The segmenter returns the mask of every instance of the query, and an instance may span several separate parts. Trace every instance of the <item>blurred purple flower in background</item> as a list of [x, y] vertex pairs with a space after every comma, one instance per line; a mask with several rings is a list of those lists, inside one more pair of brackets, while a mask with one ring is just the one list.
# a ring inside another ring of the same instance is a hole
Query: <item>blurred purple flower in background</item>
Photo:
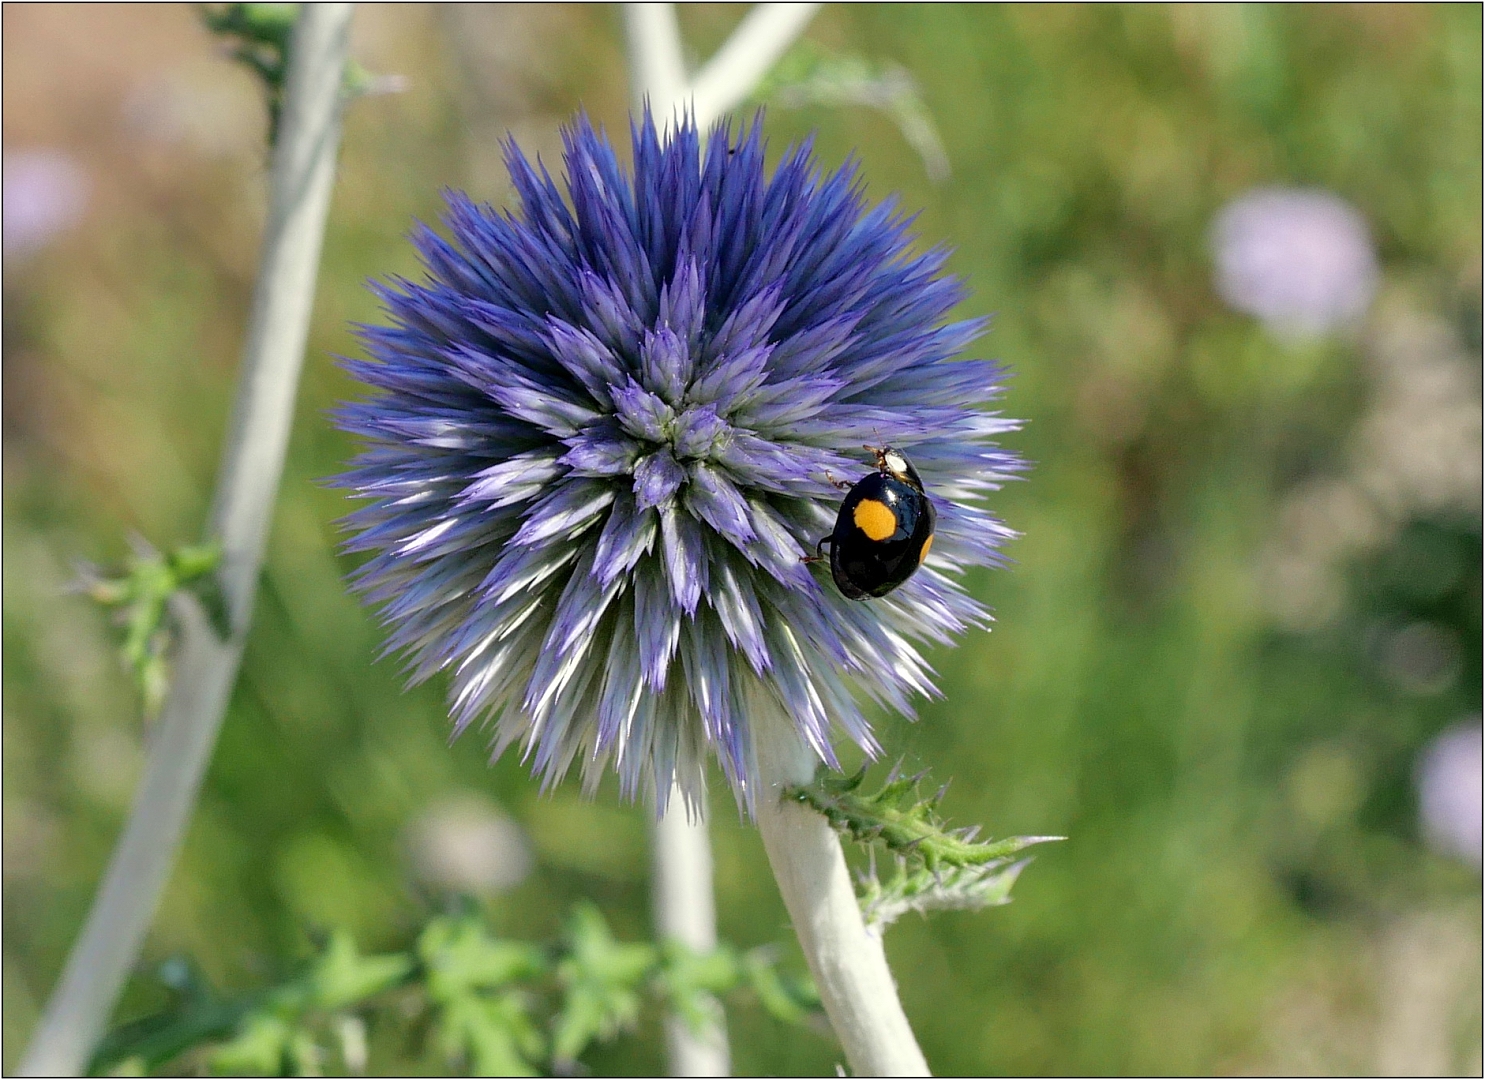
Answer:
[[1482, 864], [1482, 821], [1485, 817], [1485, 796], [1482, 792], [1482, 774], [1485, 770], [1485, 731], [1478, 719], [1446, 729], [1420, 753], [1417, 773], [1420, 818], [1424, 837], [1436, 850], [1461, 859], [1479, 870]]
[[[705, 757], [714, 751], [741, 801], [751, 803], [755, 786], [749, 702], [771, 696], [820, 758], [835, 765], [831, 731], [837, 726], [870, 754], [879, 749], [855, 693], [910, 714], [910, 695], [936, 693], [916, 641], [942, 642], [989, 617], [956, 581], [965, 566], [995, 564], [1007, 529], [973, 502], [1021, 467], [989, 440], [1017, 425], [981, 408], [1000, 393], [1001, 370], [986, 361], [952, 359], [982, 332], [983, 322], [946, 322], [963, 288], [942, 273], [944, 251], [920, 253], [891, 203], [869, 208], [853, 166], [822, 178], [807, 147], [788, 151], [769, 179], [758, 125], [735, 140], [722, 128], [705, 145], [689, 122], [663, 147], [648, 115], [633, 131], [634, 176], [625, 175], [608, 140], [582, 119], [564, 132], [566, 192], [509, 143], [506, 160], [522, 208], [510, 217], [451, 194], [445, 240], [424, 227], [415, 236], [428, 276], [378, 288], [392, 325], [362, 328], [371, 359], [347, 364], [377, 395], [342, 409], [339, 422], [369, 445], [340, 483], [371, 503], [350, 516], [352, 550], [374, 551], [356, 581], [392, 628], [389, 647], [408, 653], [414, 680], [449, 668], [455, 730], [493, 718], [495, 754], [517, 741], [548, 784], [579, 760], [590, 785], [611, 761], [628, 797], [650, 784], [663, 810], [674, 778], [691, 803], [703, 794]], [[937, 538], [927, 565], [889, 598], [852, 602], [800, 558], [832, 529], [841, 495], [829, 478], [857, 478], [872, 467], [867, 443], [907, 449], [938, 509]]]
[[0, 170], [0, 195], [0, 235], [3, 239], [3, 254], [8, 258], [23, 257], [41, 249], [55, 237], [77, 223], [86, 209], [89, 190], [88, 176], [80, 165], [64, 152], [53, 149], [18, 150], [6, 148]]
[[1378, 284], [1378, 267], [1366, 222], [1354, 208], [1330, 192], [1312, 189], [1267, 188], [1248, 192], [1227, 205], [1215, 220], [1212, 239], [1216, 263], [1216, 289], [1224, 301], [1235, 310], [1255, 316], [1279, 336], [1291, 339], [1322, 335], [1361, 318], [1369, 308]]

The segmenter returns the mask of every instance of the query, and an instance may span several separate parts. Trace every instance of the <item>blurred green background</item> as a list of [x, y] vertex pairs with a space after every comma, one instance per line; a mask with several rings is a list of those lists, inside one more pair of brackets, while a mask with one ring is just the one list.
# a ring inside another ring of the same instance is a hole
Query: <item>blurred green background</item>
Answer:
[[[940, 185], [883, 112], [853, 106], [770, 109], [771, 153], [812, 131], [827, 165], [857, 152], [873, 198], [899, 191], [926, 243], [947, 242], [973, 291], [965, 315], [996, 314], [983, 349], [1015, 370], [1005, 410], [1030, 422], [1008, 440], [1036, 469], [993, 501], [1020, 538], [1011, 568], [971, 579], [998, 616], [994, 632], [932, 654], [945, 694], [913, 724], [882, 717], [888, 752], [954, 783], [945, 806], [954, 823], [1071, 838], [1041, 851], [1007, 908], [902, 921], [886, 942], [908, 1014], [937, 1073], [1480, 1073], [1480, 865], [1425, 845], [1418, 822], [1415, 762], [1433, 737], [1480, 714], [1481, 8], [1477, 6], [827, 6], [807, 33], [820, 50], [900, 64], [918, 81], [953, 171]], [[5, 166], [41, 152], [72, 177], [72, 214], [42, 240], [7, 249], [4, 274], [4, 1059], [13, 1068], [86, 911], [139, 773], [147, 731], [108, 616], [68, 589], [79, 559], [118, 565], [134, 533], [165, 549], [199, 537], [229, 409], [263, 214], [265, 116], [258, 90], [184, 6], [6, 5], [3, 13]], [[406, 693], [371, 618], [343, 588], [351, 563], [336, 552], [343, 497], [322, 484], [353, 452], [325, 412], [352, 389], [331, 358], [357, 349], [347, 325], [376, 317], [367, 277], [415, 271], [406, 235], [413, 219], [434, 220], [445, 186], [506, 201], [498, 141], [507, 131], [552, 162], [560, 123], [579, 107], [623, 131], [627, 87], [617, 9], [611, 5], [365, 6], [357, 13], [355, 55], [373, 71], [406, 75], [407, 92], [359, 101], [348, 118], [299, 410], [250, 646], [199, 807], [120, 1019], [160, 1003], [153, 967], [187, 951], [224, 987], [255, 986], [305, 952], [312, 928], [343, 924], [368, 948], [396, 947], [443, 900], [415, 853], [441, 821], [509, 814], [535, 857], [526, 879], [483, 900], [502, 932], [547, 937], [573, 899], [591, 897], [625, 938], [647, 934], [646, 811], [566, 786], [543, 798], [514, 759], [490, 767], [478, 733], [449, 745], [440, 681]], [[1290, 342], [1222, 304], [1213, 285], [1210, 225], [1230, 198], [1274, 184], [1328, 188], [1362, 213], [1378, 247], [1382, 284], [1365, 320], [1319, 341]], [[793, 940], [756, 835], [714, 791], [720, 932], [739, 946]], [[834, 1042], [741, 1007], [729, 1015], [737, 1073], [831, 1073]], [[634, 1037], [590, 1055], [594, 1072], [654, 1073], [662, 1064], [654, 1017]], [[723, 40], [747, 6], [704, 3], [680, 11], [693, 65]], [[383, 1068], [417, 1069], [388, 1049]]]

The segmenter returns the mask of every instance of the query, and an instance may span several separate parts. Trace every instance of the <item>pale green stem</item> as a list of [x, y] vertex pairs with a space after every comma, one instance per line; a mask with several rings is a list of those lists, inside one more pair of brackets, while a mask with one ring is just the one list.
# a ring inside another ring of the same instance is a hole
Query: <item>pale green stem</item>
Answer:
[[753, 695], [751, 718], [759, 783], [756, 810], [757, 822], [773, 872], [833, 1028], [855, 1076], [931, 1076], [900, 1003], [880, 934], [866, 928], [837, 836], [823, 816], [797, 802], [782, 798], [785, 788], [811, 782], [819, 760], [801, 741], [791, 720], [760, 692]]
[[141, 949], [193, 809], [239, 667], [291, 428], [339, 142], [342, 77], [346, 62], [351, 4], [305, 4], [295, 28], [269, 187], [268, 218], [235, 405], [207, 533], [223, 552], [219, 576], [230, 622], [230, 637], [219, 640], [196, 600], [184, 595], [174, 605], [182, 632], [172, 685], [151, 741], [145, 773], [93, 905], [21, 1065], [22, 1075], [82, 1075]]
[[765, 3], [754, 6], [726, 42], [691, 81], [687, 91], [698, 128], [704, 130], [722, 116], [743, 103], [808, 24], [822, 5], [818, 3]]
[[[654, 824], [652, 837], [654, 928], [658, 939], [678, 941], [697, 953], [710, 953], [717, 945], [711, 850], [705, 817], [689, 820], [680, 790], [672, 789], [669, 811]], [[665, 1020], [668, 1068], [672, 1076], [730, 1076], [730, 1056], [724, 1014], [719, 1002], [712, 1001], [711, 1021], [694, 1031], [681, 1016], [671, 1013]]]
[[[677, 111], [689, 108], [701, 133], [728, 110], [743, 102], [813, 16], [820, 4], [760, 4], [755, 7], [692, 82], [687, 81], [674, 5], [669, 3], [625, 3], [624, 22], [630, 72], [631, 101], [636, 112], [648, 101], [664, 139], [674, 130]], [[674, 939], [699, 952], [711, 951], [716, 942], [711, 850], [703, 810], [691, 821], [679, 791], [672, 790], [667, 814], [653, 828], [654, 899], [656, 934], [662, 939]], [[731, 1071], [724, 1017], [718, 1005], [713, 1023], [693, 1032], [678, 1015], [666, 1017], [668, 1068], [672, 1076], [726, 1076]]]

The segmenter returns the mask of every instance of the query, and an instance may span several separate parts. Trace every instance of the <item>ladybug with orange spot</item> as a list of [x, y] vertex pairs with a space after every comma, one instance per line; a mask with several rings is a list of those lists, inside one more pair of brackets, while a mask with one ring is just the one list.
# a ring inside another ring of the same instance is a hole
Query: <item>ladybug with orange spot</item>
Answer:
[[867, 447], [876, 457], [876, 470], [853, 485], [842, 503], [833, 534], [818, 541], [816, 556], [806, 558], [807, 562], [824, 561], [823, 546], [830, 543], [830, 565], [835, 584], [848, 599], [861, 600], [885, 596], [907, 580], [928, 555], [933, 541], [936, 514], [919, 476], [904, 454], [891, 447]]

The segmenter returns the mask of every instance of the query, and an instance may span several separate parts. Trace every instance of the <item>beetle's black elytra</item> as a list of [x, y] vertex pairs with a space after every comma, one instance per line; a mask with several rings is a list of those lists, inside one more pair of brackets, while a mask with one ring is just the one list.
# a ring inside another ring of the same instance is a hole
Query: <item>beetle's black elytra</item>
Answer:
[[835, 583], [845, 597], [856, 600], [885, 596], [908, 579], [927, 556], [932, 543], [936, 514], [915, 469], [902, 453], [890, 447], [874, 450], [877, 470], [853, 485], [842, 503], [833, 534], [821, 540], [816, 550], [828, 542], [831, 546], [830, 563]]

